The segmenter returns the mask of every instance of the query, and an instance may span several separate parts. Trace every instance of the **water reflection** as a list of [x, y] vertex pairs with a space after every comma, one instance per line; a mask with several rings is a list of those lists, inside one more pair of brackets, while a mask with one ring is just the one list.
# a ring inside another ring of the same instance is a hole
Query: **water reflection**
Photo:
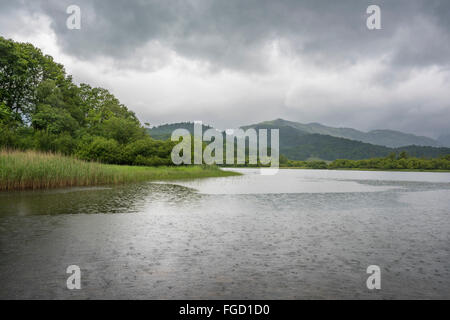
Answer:
[[161, 201], [171, 203], [179, 203], [187, 200], [192, 201], [196, 197], [193, 189], [173, 184], [158, 185], [150, 183], [143, 183], [131, 185], [105, 188], [83, 188], [61, 189], [46, 191], [26, 191], [20, 192], [0, 193], [0, 215], [17, 215], [21, 216], [32, 215], [84, 214], [113, 213], [128, 213], [145, 211], [146, 207], [155, 201]]
[[[108, 188], [93, 188], [4, 193], [0, 196], [0, 298], [243, 298], [450, 298], [450, 249], [449, 232], [450, 182], [448, 174], [430, 174], [403, 173], [395, 179], [386, 177], [387, 173], [367, 172], [327, 172], [307, 170], [290, 170], [272, 177], [261, 177], [249, 169], [244, 176], [166, 183], [146, 183]], [[365, 267], [377, 263], [382, 269], [382, 291], [370, 292], [365, 287]], [[71, 264], [78, 264], [82, 270], [82, 291], [67, 291], [65, 268]]]

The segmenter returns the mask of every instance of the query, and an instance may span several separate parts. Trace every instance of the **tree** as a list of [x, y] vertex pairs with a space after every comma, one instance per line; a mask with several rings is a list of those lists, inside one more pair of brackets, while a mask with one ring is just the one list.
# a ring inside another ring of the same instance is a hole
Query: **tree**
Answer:
[[62, 65], [56, 64], [50, 56], [43, 56], [41, 50], [28, 43], [20, 43], [0, 37], [0, 102], [3, 102], [11, 111], [15, 113], [18, 120], [30, 119], [31, 115], [36, 105], [36, 89], [41, 81], [48, 79], [53, 79], [61, 81], [65, 78], [65, 72]]
[[125, 144], [131, 141], [144, 137], [145, 133], [144, 131], [134, 120], [125, 118], [121, 118], [113, 116], [103, 122], [100, 126], [102, 135], [105, 137], [114, 139], [120, 143]]
[[37, 112], [33, 115], [32, 122], [32, 127], [36, 130], [43, 130], [53, 134], [60, 134], [64, 132], [72, 133], [78, 128], [78, 124], [75, 119], [71, 116], [69, 112], [63, 109], [53, 108], [49, 105], [44, 104], [37, 107]]
[[105, 163], [120, 163], [120, 149], [118, 144], [116, 140], [111, 139], [107, 139], [102, 137], [95, 137], [92, 142], [88, 143], [82, 145], [77, 152], [78, 157], [85, 160], [92, 160], [99, 161]]
[[387, 157], [386, 159], [388, 159], [392, 161], [394, 161], [396, 158], [396, 154], [395, 152], [391, 152]]
[[0, 124], [6, 125], [7, 124], [11, 122], [13, 118], [10, 110], [5, 104], [4, 102], [0, 102]]
[[406, 151], [403, 151], [399, 154], [398, 159], [408, 159], [408, 155]]

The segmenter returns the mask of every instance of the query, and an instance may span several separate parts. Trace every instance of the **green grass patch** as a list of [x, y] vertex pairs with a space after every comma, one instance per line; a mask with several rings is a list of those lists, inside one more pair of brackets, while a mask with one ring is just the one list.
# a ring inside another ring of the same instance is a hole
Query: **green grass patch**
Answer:
[[109, 165], [93, 162], [87, 162], [75, 158], [49, 153], [44, 153], [32, 151], [15, 151], [1, 150], [0, 155], [0, 191], [15, 190], [56, 188], [79, 186], [110, 185], [155, 180], [174, 180], [213, 177], [222, 177], [240, 175], [236, 172], [224, 171], [217, 167], [213, 166], [148, 167]]

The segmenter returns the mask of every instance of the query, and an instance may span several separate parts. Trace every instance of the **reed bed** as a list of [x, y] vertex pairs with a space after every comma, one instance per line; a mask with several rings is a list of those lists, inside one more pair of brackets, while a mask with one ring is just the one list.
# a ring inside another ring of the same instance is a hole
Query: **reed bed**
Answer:
[[71, 157], [56, 154], [31, 151], [0, 150], [0, 191], [57, 188], [80, 186], [111, 185], [152, 180], [168, 180], [189, 179], [209, 177], [219, 177], [237, 175], [237, 173], [221, 170], [217, 167], [211, 166], [156, 167], [123, 166], [115, 165], [109, 165], [93, 162], [84, 161]]

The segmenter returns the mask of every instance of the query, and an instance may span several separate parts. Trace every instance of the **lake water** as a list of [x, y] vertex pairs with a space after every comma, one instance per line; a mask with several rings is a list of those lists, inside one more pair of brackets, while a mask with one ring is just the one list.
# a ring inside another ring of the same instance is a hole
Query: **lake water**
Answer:
[[[274, 176], [261, 176], [258, 170], [240, 169], [244, 176], [163, 183], [147, 183], [109, 188], [78, 188], [59, 190], [0, 193], [0, 298], [34, 298], [205, 299], [278, 299], [313, 298], [325, 299], [442, 298], [450, 299], [450, 173], [335, 171], [309, 170], [282, 170]], [[66, 286], [66, 267], [77, 264], [81, 269], [81, 290], [68, 290]], [[366, 286], [368, 265], [378, 265], [381, 270], [381, 290], [369, 290]]]

